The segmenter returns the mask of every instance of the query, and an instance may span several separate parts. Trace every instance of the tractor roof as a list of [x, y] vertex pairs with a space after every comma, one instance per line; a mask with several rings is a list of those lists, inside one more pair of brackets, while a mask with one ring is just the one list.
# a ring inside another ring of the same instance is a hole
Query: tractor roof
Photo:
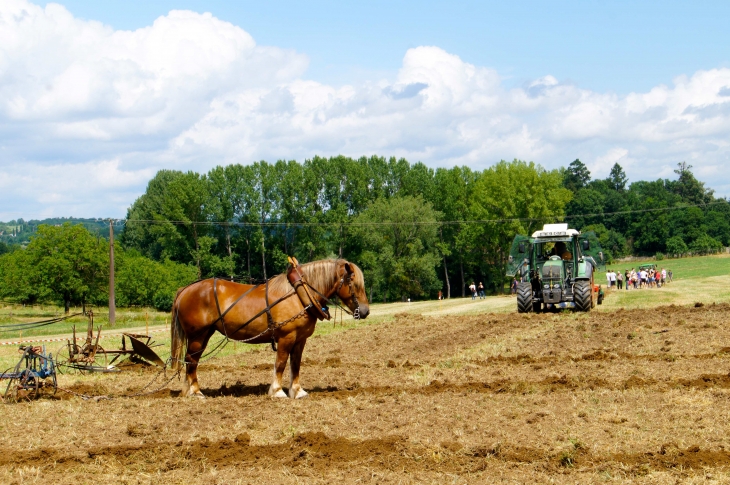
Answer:
[[568, 229], [568, 224], [545, 224], [542, 230], [536, 231], [531, 235], [535, 238], [569, 237], [578, 235], [581, 233], [574, 229]]

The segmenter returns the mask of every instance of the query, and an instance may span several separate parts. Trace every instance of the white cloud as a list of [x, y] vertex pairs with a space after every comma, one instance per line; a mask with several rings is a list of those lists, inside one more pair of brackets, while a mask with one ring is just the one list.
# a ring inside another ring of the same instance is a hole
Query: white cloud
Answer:
[[395, 155], [437, 166], [467, 164], [479, 170], [501, 159], [522, 158], [554, 168], [580, 157], [597, 176], [606, 176], [614, 162], [623, 165], [631, 180], [652, 179], [670, 172], [677, 162], [685, 160], [721, 194], [730, 194], [730, 175], [725, 174], [730, 154], [730, 69], [714, 69], [677, 77], [671, 85], [625, 96], [593, 92], [546, 75], [519, 88], [506, 89], [497, 71], [465, 62], [457, 56], [430, 45], [407, 50], [401, 68], [391, 80], [362, 80], [347, 86], [329, 86], [306, 78], [307, 56], [290, 50], [261, 46], [243, 29], [209, 15], [174, 10], [148, 27], [132, 31], [117, 31], [100, 23], [75, 18], [59, 4], [43, 8], [23, 0], [5, 0], [0, 3], [0, 188], [1, 218], [38, 215], [120, 216], [159, 168], [206, 170], [217, 164], [336, 155]]
[[74, 215], [92, 217], [100, 211], [107, 211], [115, 216], [123, 216], [131, 202], [146, 185], [148, 180], [155, 175], [155, 168], [145, 168], [134, 170], [122, 169], [120, 161], [115, 159], [92, 162], [43, 164], [37, 163], [19, 163], [3, 164], [0, 168], [0, 220], [8, 220], [22, 217], [26, 219]]
[[609, 174], [612, 167], [618, 162], [625, 170], [632, 165], [629, 163], [631, 161], [626, 158], [629, 152], [627, 149], [619, 147], [615, 147], [610, 149], [603, 155], [596, 158], [594, 162], [589, 164], [588, 167], [594, 177], [599, 177], [606, 178]]

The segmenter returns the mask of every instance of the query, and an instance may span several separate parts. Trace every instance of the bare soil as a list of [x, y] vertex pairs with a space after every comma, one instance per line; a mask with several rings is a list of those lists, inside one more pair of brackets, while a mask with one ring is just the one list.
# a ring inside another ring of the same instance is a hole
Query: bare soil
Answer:
[[730, 304], [711, 304], [582, 314], [492, 314], [428, 317], [401, 313], [392, 321], [343, 329], [311, 338], [306, 348], [301, 379], [310, 396], [302, 400], [274, 400], [267, 396], [274, 356], [269, 347], [206, 361], [198, 369], [205, 400], [181, 398], [179, 380], [151, 395], [129, 398], [118, 397], [138, 392], [154, 377], [163, 382], [156, 367], [133, 365], [114, 375], [62, 376], [57, 396], [2, 406], [5, 417], [0, 428], [0, 483], [312, 483], [353, 482], [414, 483], [730, 483]]

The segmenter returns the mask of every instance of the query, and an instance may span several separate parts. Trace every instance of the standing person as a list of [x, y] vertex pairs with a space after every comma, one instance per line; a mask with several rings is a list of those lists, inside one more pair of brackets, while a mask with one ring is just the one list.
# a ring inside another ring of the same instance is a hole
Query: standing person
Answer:
[[615, 271], [616, 270], [611, 270], [611, 287], [616, 287], [617, 281], [617, 275]]
[[478, 288], [479, 299], [484, 299], [486, 298], [485, 293], [485, 289], [482, 282], [480, 282]]
[[513, 278], [513, 280], [511, 284], [511, 294], [516, 296], [518, 283], [516, 279], [517, 278]]
[[619, 270], [616, 275], [617, 288], [618, 290], [622, 290], [623, 288], [623, 275]]
[[610, 289], [611, 285], [611, 271], [610, 269], [606, 271], [607, 285]]
[[472, 300], [475, 300], [476, 298], [477, 293], [476, 292], [476, 286], [473, 281], [469, 287], [469, 289], [472, 295]]
[[673, 281], [673, 273], [671, 269], [669, 269], [668, 272], [668, 281], [671, 282]]
[[662, 285], [666, 284], [667, 274], [667, 273], [666, 269], [662, 268], [661, 273], [661, 277]]

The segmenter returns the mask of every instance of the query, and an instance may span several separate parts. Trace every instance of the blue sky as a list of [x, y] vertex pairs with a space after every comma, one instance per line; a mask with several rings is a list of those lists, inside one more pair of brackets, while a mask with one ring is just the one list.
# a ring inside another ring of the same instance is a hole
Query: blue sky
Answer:
[[658, 84], [669, 84], [675, 76], [718, 67], [730, 67], [730, 2], [624, 1], [524, 1], [516, 2], [494, 1], [463, 2], [453, 1], [379, 1], [357, 2], [323, 1], [294, 2], [162, 0], [131, 1], [111, 0], [98, 1], [68, 0], [62, 2], [74, 15], [101, 21], [119, 29], [135, 29], [149, 25], [157, 18], [174, 9], [188, 9], [200, 12], [209, 12], [246, 30], [261, 44], [290, 48], [306, 53], [310, 58], [309, 79], [335, 84], [356, 82], [365, 72], [391, 76], [400, 66], [403, 54], [407, 49], [423, 45], [434, 45], [459, 56], [466, 62], [494, 68], [507, 78], [506, 82], [518, 85], [548, 74], [592, 90], [622, 93], [647, 90]]
[[553, 170], [579, 157], [598, 179], [607, 176], [613, 163], [620, 163], [631, 181], [675, 177], [673, 170], [682, 160], [692, 164], [696, 175], [722, 196], [730, 195], [730, 67], [730, 2], [343, 2], [158, 1], [4, 0], [0, 2], [0, 220], [56, 216], [121, 217], [159, 169], [207, 171], [217, 165], [279, 159], [303, 161], [314, 156], [395, 156], [437, 167], [467, 165], [479, 171], [501, 160], [523, 159]]

